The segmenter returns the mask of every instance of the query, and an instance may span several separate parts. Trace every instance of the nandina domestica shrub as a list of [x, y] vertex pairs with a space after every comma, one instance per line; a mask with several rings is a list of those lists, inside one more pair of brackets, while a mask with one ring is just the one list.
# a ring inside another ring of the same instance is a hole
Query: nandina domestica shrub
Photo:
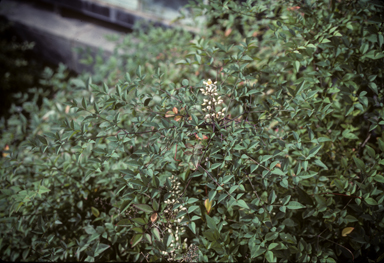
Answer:
[[[10, 145], [2, 161], [2, 256], [11, 260], [124, 261], [248, 261], [293, 262], [380, 261], [383, 257], [384, 144], [383, 75], [383, 5], [377, 2], [365, 1], [337, 1], [275, 2], [249, 1], [241, 3], [211, 0], [208, 6], [202, 3], [189, 5], [196, 15], [204, 14], [210, 26], [194, 37], [188, 34], [176, 44], [174, 56], [157, 65], [157, 70], [148, 65], [128, 69], [124, 80], [103, 84], [83, 76], [69, 82], [54, 100], [48, 101], [27, 120], [16, 114], [8, 121], [2, 142]], [[115, 62], [123, 67], [117, 56]], [[56, 80], [53, 75], [47, 81]]]

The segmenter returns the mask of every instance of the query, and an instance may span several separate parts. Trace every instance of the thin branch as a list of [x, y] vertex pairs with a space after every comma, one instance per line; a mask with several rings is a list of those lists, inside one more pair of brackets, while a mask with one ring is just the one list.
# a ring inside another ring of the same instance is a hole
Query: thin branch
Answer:
[[271, 172], [272, 171], [268, 168], [262, 165], [251, 157], [246, 153], [244, 154], [247, 156], [253, 161], [265, 169]]
[[354, 261], [354, 256], [352, 252], [347, 248], [346, 247], [339, 244], [335, 242], [323, 237], [319, 235], [318, 236], [318, 237], [326, 240], [339, 246], [345, 249], [351, 254], [353, 258], [352, 261]]

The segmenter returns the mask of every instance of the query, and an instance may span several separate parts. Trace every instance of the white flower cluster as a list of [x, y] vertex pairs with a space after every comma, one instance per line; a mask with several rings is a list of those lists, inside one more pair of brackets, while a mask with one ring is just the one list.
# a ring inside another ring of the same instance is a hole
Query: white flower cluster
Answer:
[[[176, 198], [180, 195], [182, 190], [180, 188], [180, 182], [177, 182], [177, 179], [172, 175], [170, 180], [172, 185], [171, 195], [169, 199], [164, 202], [167, 204], [167, 208], [164, 211], [165, 213], [172, 214], [172, 208], [171, 208], [175, 202], [175, 198]], [[181, 205], [181, 206], [174, 210], [173, 213], [177, 213], [176, 214], [185, 208]], [[177, 220], [177, 224], [178, 222], [179, 224], [184, 217], [182, 217]]]
[[216, 82], [212, 82], [209, 78], [207, 82], [203, 81], [203, 82], [206, 86], [205, 89], [200, 89], [200, 90], [204, 95], [208, 96], [208, 99], [203, 99], [204, 101], [202, 105], [202, 106], [206, 106], [206, 108], [201, 109], [207, 113], [205, 117], [206, 120], [210, 120], [215, 118], [219, 119], [224, 117], [224, 113], [226, 109], [227, 108], [223, 108], [221, 111], [217, 111], [216, 106], [220, 105], [224, 102], [223, 101], [220, 96], [218, 96]]
[[[185, 238], [183, 243], [181, 242], [180, 237], [183, 233], [180, 231], [182, 227], [179, 228], [179, 225], [184, 217], [184, 216], [173, 222], [173, 225], [177, 225], [173, 231], [171, 222], [167, 225], [168, 231], [171, 234], [175, 237], [170, 244], [171, 250], [170, 252], [162, 251], [161, 253], [164, 255], [168, 255], [168, 261], [176, 260], [176, 256], [180, 255], [180, 250], [187, 247], [187, 238]], [[182, 210], [186, 210], [186, 208], [182, 205], [173, 211], [172, 212], [172, 208], [175, 203], [175, 199], [179, 196], [182, 190], [180, 187], [181, 182], [177, 182], [177, 179], [172, 175], [170, 179], [172, 185], [171, 196], [168, 200], [164, 201], [167, 205], [166, 210], [165, 208], [164, 213], [168, 214], [168, 217], [172, 217], [178, 214]]]

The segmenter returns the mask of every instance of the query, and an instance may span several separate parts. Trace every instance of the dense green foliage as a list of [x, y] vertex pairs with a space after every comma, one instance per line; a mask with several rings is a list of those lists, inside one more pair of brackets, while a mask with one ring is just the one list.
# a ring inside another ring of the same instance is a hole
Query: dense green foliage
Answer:
[[22, 107], [30, 112], [30, 120], [14, 110], [10, 119], [0, 124], [4, 132], [1, 143], [10, 147], [1, 160], [1, 197], [0, 251], [2, 259], [33, 261], [39, 260], [58, 261], [223, 261], [312, 262], [363, 261], [378, 262], [384, 258], [384, 177], [383, 173], [384, 157], [384, 82], [383, 21], [384, 7], [380, 2], [368, 1], [251, 1], [240, 4], [233, 1], [211, 0], [209, 5], [198, 4], [189, 6], [195, 16], [205, 15], [209, 26], [196, 36], [173, 29], [150, 28], [145, 32], [138, 30], [126, 38], [109, 61], [95, 58], [95, 75], [84, 74], [67, 82], [64, 66], [56, 73], [47, 69], [41, 85], [51, 85], [56, 93], [52, 100], [44, 99], [40, 108], [32, 101], [25, 101]]

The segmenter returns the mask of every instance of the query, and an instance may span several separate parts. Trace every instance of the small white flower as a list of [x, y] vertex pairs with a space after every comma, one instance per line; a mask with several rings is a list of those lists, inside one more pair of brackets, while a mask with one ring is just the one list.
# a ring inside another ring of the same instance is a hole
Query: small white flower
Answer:
[[202, 111], [206, 111], [207, 110], [203, 108]]
[[216, 101], [214, 97], [212, 100], [214, 103]]
[[204, 94], [205, 90], [204, 89], [200, 89], [200, 92], [201, 90]]
[[223, 108], [222, 111], [223, 112], [227, 109], [225, 108]]
[[220, 96], [216, 99], [220, 100], [221, 98], [221, 96]]
[[201, 103], [202, 106], [206, 105], [205, 101], [202, 105]]
[[204, 102], [208, 102], [208, 99], [203, 99]]
[[219, 93], [215, 93], [213, 94], [217, 96], [218, 94]]
[[211, 108], [211, 106], [207, 106], [207, 109], [210, 110]]

